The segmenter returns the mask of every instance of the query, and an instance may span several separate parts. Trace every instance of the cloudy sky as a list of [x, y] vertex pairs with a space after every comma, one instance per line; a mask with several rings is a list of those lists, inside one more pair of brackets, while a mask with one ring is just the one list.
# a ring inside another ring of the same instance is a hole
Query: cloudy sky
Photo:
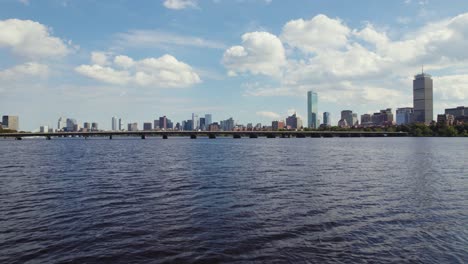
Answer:
[[319, 112], [329, 111], [332, 115], [332, 123], [336, 124], [341, 110], [350, 109], [359, 114], [375, 112], [380, 109], [412, 106], [412, 77], [422, 69], [433, 75], [435, 114], [442, 113], [444, 108], [468, 104], [468, 1], [464, 0], [327, 1], [233, 0], [150, 0], [146, 1], [44, 0], [0, 0], [0, 114], [20, 115], [20, 129], [35, 130], [41, 125], [55, 126], [60, 116], [76, 118], [80, 122], [99, 122], [101, 128], [110, 128], [112, 116], [122, 117], [126, 122], [144, 122], [166, 115], [176, 122], [190, 118], [192, 111], [201, 115], [212, 113], [215, 121], [232, 117], [240, 123], [257, 122], [268, 124], [295, 111], [302, 116], [306, 116], [306, 92], [311, 89], [319, 93]]

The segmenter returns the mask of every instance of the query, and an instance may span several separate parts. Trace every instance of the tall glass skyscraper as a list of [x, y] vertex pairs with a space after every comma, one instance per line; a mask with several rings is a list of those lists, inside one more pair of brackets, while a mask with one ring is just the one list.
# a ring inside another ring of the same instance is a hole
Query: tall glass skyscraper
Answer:
[[413, 108], [414, 106], [413, 121], [415, 122], [424, 123], [429, 125], [433, 119], [433, 81], [430, 75], [423, 72], [415, 76], [413, 82]]
[[328, 112], [324, 112], [323, 115], [323, 124], [326, 126], [331, 126], [330, 113]]
[[317, 128], [319, 127], [318, 120], [318, 97], [317, 93], [312, 91], [308, 91], [307, 96], [307, 102], [308, 122], [308, 127], [311, 128]]

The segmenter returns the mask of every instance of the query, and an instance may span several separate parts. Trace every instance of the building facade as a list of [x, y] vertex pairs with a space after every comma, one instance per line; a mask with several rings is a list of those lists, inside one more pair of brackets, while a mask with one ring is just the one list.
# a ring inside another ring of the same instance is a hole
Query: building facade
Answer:
[[414, 110], [412, 107], [405, 107], [401, 108], [397, 108], [396, 113], [396, 124], [399, 125], [409, 124], [412, 123], [412, 119]]
[[114, 131], [118, 130], [118, 124], [117, 119], [116, 117], [112, 117], [111, 123], [111, 127], [112, 131]]
[[311, 128], [317, 128], [319, 127], [318, 118], [318, 95], [317, 93], [312, 91], [308, 91], [307, 94], [307, 101], [308, 121], [308, 127]]
[[7, 129], [12, 130], [19, 131], [19, 117], [17, 116], [4, 115], [2, 118], [2, 125], [3, 129]]
[[332, 126], [331, 125], [331, 116], [329, 112], [324, 112], [323, 115], [323, 124], [328, 127]]
[[353, 126], [353, 114], [352, 110], [344, 110], [342, 111], [341, 112], [341, 119], [346, 121], [346, 125], [350, 127]]
[[144, 131], [148, 131], [152, 130], [152, 123], [150, 122], [147, 122], [143, 123], [143, 129]]
[[302, 127], [302, 121], [300, 117], [295, 113], [292, 115], [287, 117], [286, 122], [286, 127], [289, 129], [301, 129]]
[[211, 123], [212, 125], [212, 114], [205, 114], [205, 124], [207, 128]]
[[454, 116], [455, 118], [460, 117], [467, 116], [468, 114], [468, 107], [462, 106], [458, 106], [460, 107], [445, 109], [445, 114], [449, 114]]
[[285, 125], [284, 121], [273, 121], [272, 124], [272, 130], [275, 131], [282, 129], [286, 128], [285, 127]]
[[423, 72], [415, 76], [413, 82], [413, 109], [414, 107], [413, 122], [424, 123], [428, 125], [432, 122], [433, 118], [433, 81], [430, 75]]

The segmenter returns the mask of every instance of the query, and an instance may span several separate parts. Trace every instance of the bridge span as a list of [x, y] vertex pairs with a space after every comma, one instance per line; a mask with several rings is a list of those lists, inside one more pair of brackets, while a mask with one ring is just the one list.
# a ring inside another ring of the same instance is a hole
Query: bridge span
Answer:
[[382, 132], [360, 131], [96, 131], [94, 132], [66, 132], [44, 133], [8, 133], [0, 134], [0, 138], [13, 138], [19, 140], [30, 137], [43, 137], [50, 140], [54, 137], [81, 137], [85, 138], [92, 137], [108, 137], [111, 139], [116, 136], [136, 136], [144, 139], [147, 137], [161, 137], [164, 139], [175, 136], [180, 137], [188, 137], [195, 139], [198, 137], [207, 137], [213, 139], [217, 137], [227, 137], [240, 138], [244, 137], [253, 138], [263, 137], [270, 138], [274, 138], [278, 137], [283, 138], [303, 138], [310, 137], [314, 138], [329, 137], [401, 137], [408, 136], [408, 132]]

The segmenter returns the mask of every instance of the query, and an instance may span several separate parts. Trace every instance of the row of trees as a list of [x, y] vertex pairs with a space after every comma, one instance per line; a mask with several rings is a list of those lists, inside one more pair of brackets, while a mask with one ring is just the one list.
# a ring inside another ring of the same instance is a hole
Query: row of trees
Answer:
[[452, 126], [448, 126], [444, 124], [439, 124], [435, 122], [428, 126], [424, 124], [418, 123], [410, 124], [406, 125], [402, 125], [383, 127], [354, 128], [342, 128], [335, 126], [323, 128], [315, 129], [304, 128], [304, 131], [357, 131], [380, 132], [408, 132], [411, 136], [422, 137], [420, 136], [427, 137], [435, 136], [446, 137], [453, 137], [457, 136], [464, 137], [468, 137], [468, 123]]

